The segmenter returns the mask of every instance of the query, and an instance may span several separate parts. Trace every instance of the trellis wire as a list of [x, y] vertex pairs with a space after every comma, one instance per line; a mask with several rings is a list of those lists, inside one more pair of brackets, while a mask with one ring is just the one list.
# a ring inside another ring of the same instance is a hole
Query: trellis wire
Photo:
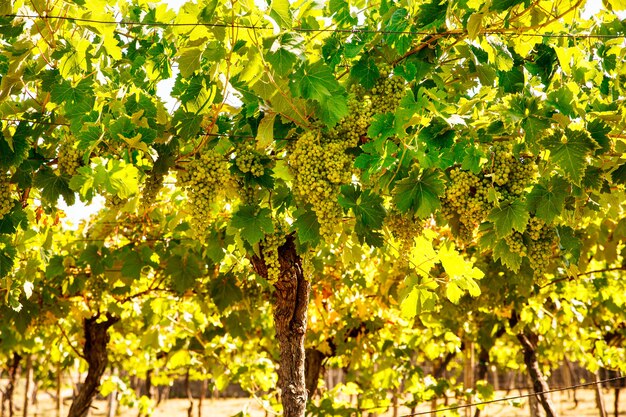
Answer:
[[[170, 27], [194, 27], [198, 26], [243, 29], [256, 31], [265, 30], [273, 31], [274, 27], [265, 27], [235, 23], [207, 22], [186, 23], [164, 22], [145, 22], [121, 20], [117, 21], [50, 15], [7, 14], [0, 16], [4, 18], [45, 19], [65, 20], [75, 22], [127, 26]], [[295, 32], [314, 33], [343, 33], [356, 34], [360, 33], [375, 34], [400, 34], [424, 36], [463, 36], [467, 34], [467, 30], [457, 30], [440, 33], [406, 30], [380, 30], [355, 28], [351, 29], [329, 28], [313, 28], [295, 27], [290, 29]], [[523, 32], [516, 28], [511, 29], [485, 30], [479, 34], [489, 35], [530, 36], [535, 37], [588, 39], [592, 38], [605, 39], [615, 39], [626, 38], [626, 34], [588, 34]]]
[[501, 402], [516, 400], [555, 392], [573, 390], [579, 388], [617, 381], [626, 379], [626, 376], [621, 376], [602, 380], [574, 385], [566, 387], [557, 388], [535, 393], [522, 394], [517, 396], [507, 397], [491, 400], [468, 404], [460, 405], [434, 410], [405, 414], [404, 414], [399, 417], [411, 417], [432, 414], [478, 406]]

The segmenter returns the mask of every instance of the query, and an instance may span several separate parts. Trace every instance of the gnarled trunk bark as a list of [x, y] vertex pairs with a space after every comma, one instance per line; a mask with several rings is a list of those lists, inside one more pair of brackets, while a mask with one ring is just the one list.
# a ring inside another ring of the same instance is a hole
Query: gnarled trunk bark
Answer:
[[[305, 377], [305, 353], [304, 342], [307, 325], [307, 311], [309, 299], [310, 285], [303, 272], [301, 259], [295, 248], [294, 235], [286, 236], [286, 242], [278, 249], [280, 270], [280, 276], [275, 284], [274, 319], [280, 351], [280, 361], [278, 370], [279, 384], [284, 417], [304, 417], [306, 404], [308, 398]], [[255, 270], [262, 276], [267, 277], [267, 266], [263, 258], [255, 256], [251, 259]]]
[[99, 315], [84, 320], [83, 325], [84, 329], [85, 343], [83, 349], [84, 358], [88, 364], [88, 374], [77, 395], [73, 401], [67, 417], [86, 417], [94, 397], [100, 384], [100, 380], [108, 364], [107, 349], [107, 345], [109, 340], [108, 329], [120, 319], [107, 315], [107, 320], [98, 323]]

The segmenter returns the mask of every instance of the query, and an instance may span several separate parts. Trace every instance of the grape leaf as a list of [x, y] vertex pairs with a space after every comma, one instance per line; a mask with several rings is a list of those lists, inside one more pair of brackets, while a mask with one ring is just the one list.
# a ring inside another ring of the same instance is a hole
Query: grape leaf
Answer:
[[354, 213], [358, 221], [367, 227], [377, 229], [382, 227], [385, 216], [385, 210], [383, 206], [383, 198], [377, 194], [368, 189], [361, 191], [360, 187], [356, 185], [347, 185], [341, 187], [341, 193], [338, 199], [339, 203], [346, 211], [351, 209]]
[[576, 185], [580, 185], [584, 172], [586, 164], [586, 159], [598, 146], [586, 131], [577, 131], [566, 128], [565, 131], [557, 131], [540, 141], [550, 152], [550, 158], [562, 171], [564, 175]]
[[528, 195], [527, 200], [528, 209], [538, 217], [544, 220], [549, 224], [554, 220], [554, 218], [560, 215], [564, 207], [565, 199], [568, 195], [569, 184], [561, 178], [553, 177], [547, 185], [540, 184], [536, 184]]
[[14, 264], [14, 260], [17, 255], [17, 251], [11, 243], [10, 239], [4, 237], [0, 237], [0, 278], [4, 277], [10, 273], [13, 268]]
[[302, 56], [304, 39], [300, 34], [287, 32], [277, 37], [273, 41], [267, 54], [266, 58], [278, 75], [283, 76], [287, 76], [300, 56]]
[[190, 252], [183, 254], [176, 254], [167, 259], [166, 264], [165, 273], [172, 278], [172, 288], [179, 293], [183, 293], [194, 285], [196, 279], [202, 276], [203, 272], [201, 268], [200, 263], [196, 255]]
[[477, 268], [475, 268], [471, 262], [464, 259], [451, 245], [448, 244], [441, 247], [438, 254], [441, 263], [449, 277], [449, 280], [446, 287], [446, 297], [455, 305], [466, 290], [471, 296], [475, 297], [481, 294], [480, 288], [474, 279], [480, 279], [484, 277], [484, 273]]
[[495, 207], [488, 216], [488, 218], [494, 225], [496, 233], [499, 238], [509, 235], [514, 229], [520, 232], [524, 232], [530, 216], [524, 203], [518, 200], [513, 200], [515, 201], [502, 203], [499, 207]]
[[374, 59], [368, 55], [361, 58], [352, 68], [350, 72], [351, 77], [353, 78], [361, 85], [366, 89], [371, 89], [376, 83], [380, 76], [379, 70], [375, 63]]
[[28, 226], [28, 217], [27, 213], [23, 210], [19, 201], [15, 201], [14, 207], [9, 213], [4, 215], [0, 220], [0, 234], [10, 234], [16, 231], [18, 226], [25, 230]]
[[196, 71], [200, 69], [201, 65], [200, 59], [203, 51], [199, 48], [195, 47], [193, 48], [184, 48], [180, 51], [180, 55], [178, 59], [178, 67], [181, 75], [186, 78], [190, 77]]
[[404, 299], [400, 303], [402, 317], [409, 319], [426, 312], [433, 311], [435, 308], [437, 300], [437, 295], [432, 290], [421, 285], [415, 285], [408, 293]]
[[121, 270], [122, 276], [136, 280], [140, 278], [142, 269], [145, 264], [140, 254], [133, 250], [131, 250], [124, 254], [123, 263]]
[[575, 230], [568, 226], [560, 226], [557, 228], [560, 247], [564, 258], [568, 263], [577, 264], [580, 257], [583, 244], [581, 240], [576, 234]]
[[524, 0], [494, 0], [491, 4], [491, 5], [490, 9], [494, 11], [503, 11], [508, 9], [518, 4], [520, 4], [524, 2]]
[[397, 182], [393, 190], [393, 199], [399, 210], [403, 213], [409, 211], [416, 213], [418, 217], [427, 217], [440, 207], [440, 203], [439, 196], [443, 195], [445, 188], [440, 172], [434, 169], [428, 169], [421, 171], [418, 169], [413, 169], [407, 177]]
[[303, 65], [294, 75], [294, 82], [291, 83], [291, 89], [293, 94], [298, 97], [315, 100], [322, 103], [325, 98], [344, 90], [336, 80], [332, 71], [323, 61], [319, 61], [311, 65]]
[[349, 185], [351, 186], [343, 186], [338, 201], [345, 211], [352, 210], [355, 215], [356, 219], [355, 231], [360, 241], [365, 242], [372, 246], [381, 247], [384, 242], [380, 233], [375, 230], [382, 227], [385, 214], [382, 197], [374, 193], [369, 189], [362, 191], [359, 186]]
[[422, 29], [432, 28], [437, 27], [445, 23], [446, 13], [447, 13], [448, 1], [432, 0], [428, 3], [424, 3], [420, 5], [418, 13], [416, 17], [416, 25]]
[[181, 140], [189, 139], [193, 137], [197, 134], [200, 129], [201, 123], [203, 119], [203, 115], [185, 111], [181, 106], [175, 113], [172, 122], [176, 128], [177, 133]]
[[520, 254], [512, 252], [509, 247], [503, 239], [498, 241], [493, 249], [493, 257], [495, 261], [500, 260], [501, 263], [509, 269], [514, 272], [518, 272], [520, 269], [522, 261], [522, 257]]
[[20, 122], [14, 134], [10, 137], [4, 136], [9, 133], [9, 128], [4, 132], [0, 132], [0, 168], [7, 168], [11, 166], [18, 166], [28, 157], [28, 153], [31, 146], [28, 141], [28, 137], [32, 134], [31, 129], [26, 122]]
[[608, 152], [611, 147], [611, 143], [610, 139], [608, 135], [611, 131], [611, 127], [600, 119], [595, 119], [587, 124], [587, 130], [593, 139], [599, 146], [598, 150], [596, 151], [596, 155]]
[[418, 274], [424, 278], [427, 278], [430, 274], [431, 269], [439, 262], [439, 257], [432, 244], [432, 240], [421, 234], [420, 236], [416, 237], [410, 253], [410, 258], [411, 268], [415, 270]]
[[68, 206], [75, 204], [75, 192], [69, 187], [70, 179], [64, 176], [57, 175], [52, 169], [44, 165], [37, 173], [34, 179], [34, 183], [35, 187], [39, 188], [41, 195], [46, 202], [52, 205], [56, 205], [61, 195]]
[[230, 306], [243, 299], [243, 294], [236, 281], [235, 277], [231, 275], [225, 275], [211, 281], [210, 295], [217, 308], [222, 312]]
[[317, 107], [317, 114], [321, 121], [328, 127], [332, 127], [344, 117], [347, 115], [349, 111], [347, 103], [347, 97], [343, 94], [334, 94], [324, 98], [321, 103]]
[[269, 14], [279, 25], [283, 29], [287, 29], [291, 28], [292, 24], [293, 18], [290, 6], [290, 2], [287, 0], [272, 0]]
[[296, 230], [298, 240], [300, 244], [310, 243], [314, 247], [318, 245], [320, 241], [320, 236], [319, 231], [320, 225], [315, 214], [311, 210], [307, 210], [299, 214], [296, 214], [296, 219], [292, 226], [292, 230]]
[[274, 232], [274, 226], [271, 217], [271, 211], [266, 208], [259, 208], [256, 206], [250, 205], [240, 206], [238, 211], [232, 216], [231, 225], [239, 230], [242, 238], [251, 245], [253, 245], [259, 242], [264, 238], [265, 234], [269, 234]]
[[378, 114], [373, 117], [370, 127], [368, 128], [367, 135], [369, 138], [381, 140], [381, 144], [384, 139], [393, 136], [394, 130], [394, 121], [395, 117], [393, 113], [386, 113], [382, 114]]
[[624, 163], [621, 165], [611, 173], [611, 178], [614, 184], [626, 184], [626, 163]]
[[92, 244], [89, 244], [83, 251], [79, 259], [82, 262], [89, 264], [94, 275], [95, 274], [100, 274], [104, 273], [107, 268], [111, 266], [111, 261], [109, 255], [110, 252], [109, 249]]

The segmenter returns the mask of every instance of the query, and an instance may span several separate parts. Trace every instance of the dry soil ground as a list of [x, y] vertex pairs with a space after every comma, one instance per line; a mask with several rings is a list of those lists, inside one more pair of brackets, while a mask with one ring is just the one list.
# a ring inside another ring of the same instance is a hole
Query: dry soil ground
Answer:
[[[576, 395], [579, 405], [575, 407], [572, 393], [553, 393], [552, 397], [560, 417], [599, 417], [600, 413], [597, 409], [593, 390], [577, 390]], [[247, 411], [250, 417], [262, 417], [269, 416], [273, 417], [272, 413], [266, 413], [254, 399], [224, 399], [212, 400], [208, 399], [204, 401], [202, 417], [227, 417], [232, 416], [242, 411]], [[486, 406], [481, 413], [481, 417], [530, 417], [527, 401], [524, 401], [524, 406], [520, 408], [513, 407], [506, 402], [495, 403]], [[186, 417], [190, 401], [175, 399], [162, 403], [152, 416], [156, 417]], [[30, 417], [56, 417], [52, 402], [44, 399], [47, 395], [43, 394], [37, 410], [31, 410]], [[614, 390], [603, 390], [608, 417], [614, 417]], [[96, 417], [106, 416], [106, 402], [98, 401], [94, 405], [91, 416]], [[619, 416], [626, 416], [626, 390], [622, 390], [619, 407]], [[137, 410], [124, 410], [119, 417], [137, 417]], [[519, 395], [518, 391], [506, 393], [502, 391], [497, 393], [496, 398]], [[401, 407], [398, 411], [398, 417], [408, 414], [410, 410]], [[416, 410], [422, 412], [430, 411], [430, 405], [424, 405]], [[390, 411], [378, 417], [390, 417], [394, 414]], [[437, 413], [437, 417], [450, 416], [456, 414]], [[197, 400], [195, 404], [193, 417], [197, 417]], [[460, 410], [460, 416], [466, 415], [464, 410]], [[19, 409], [16, 417], [22, 417]], [[431, 413], [423, 414], [430, 417]], [[362, 416], [368, 416], [365, 412]], [[469, 415], [473, 415], [473, 411]]]

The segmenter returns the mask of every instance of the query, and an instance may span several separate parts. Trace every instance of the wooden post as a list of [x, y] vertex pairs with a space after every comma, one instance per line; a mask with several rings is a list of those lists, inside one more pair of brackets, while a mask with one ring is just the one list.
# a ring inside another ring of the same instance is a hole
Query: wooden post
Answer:
[[31, 403], [32, 399], [32, 390], [31, 385], [33, 377], [32, 356], [29, 354], [26, 358], [25, 373], [25, 377], [23, 409], [23, 417], [28, 417], [29, 413], [29, 407]]
[[[475, 364], [474, 351], [474, 347], [473, 342], [469, 341], [464, 342], [465, 349], [464, 372], [464, 388], [466, 391], [474, 388], [474, 372]], [[465, 417], [471, 417], [472, 413], [472, 407], [465, 407], [464, 411]], [[471, 399], [465, 403], [471, 404]]]
[[[597, 383], [594, 385], [595, 391], [595, 397], [597, 406], [599, 411], [600, 417], [608, 417], [607, 412], [605, 407], [604, 398], [602, 390], [601, 384]], [[599, 383], [600, 379], [598, 375], [598, 372], [594, 372], [594, 381]]]
[[57, 417], [63, 417], [63, 409], [62, 376], [63, 372], [62, 368], [60, 364], [57, 365], [56, 388], [56, 413]]

